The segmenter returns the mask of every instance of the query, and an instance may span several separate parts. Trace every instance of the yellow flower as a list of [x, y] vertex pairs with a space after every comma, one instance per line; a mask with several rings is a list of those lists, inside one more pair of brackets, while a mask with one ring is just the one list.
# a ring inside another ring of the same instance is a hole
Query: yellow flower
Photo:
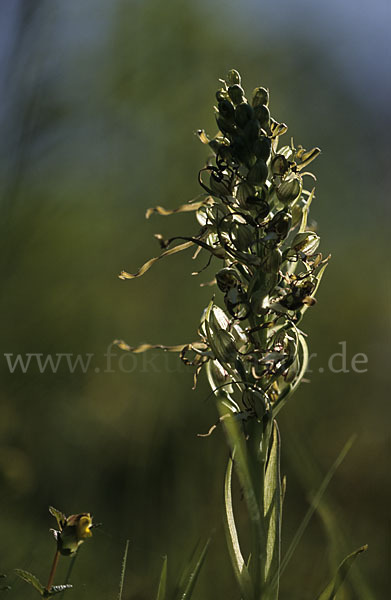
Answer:
[[84, 540], [92, 536], [91, 528], [93, 527], [92, 517], [91, 517], [90, 513], [82, 513], [71, 515], [67, 517], [52, 507], [51, 506], [50, 511], [57, 520], [59, 528], [59, 531], [53, 531], [56, 539], [59, 552], [63, 555], [73, 555], [77, 550]]

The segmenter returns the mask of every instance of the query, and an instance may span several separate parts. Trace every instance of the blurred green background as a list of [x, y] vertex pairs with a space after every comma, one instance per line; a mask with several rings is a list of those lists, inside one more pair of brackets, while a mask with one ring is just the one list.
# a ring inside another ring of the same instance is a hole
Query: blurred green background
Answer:
[[[104, 355], [113, 338], [122, 338], [133, 345], [143, 342], [175, 344], [193, 340], [201, 312], [211, 297], [211, 288], [199, 288], [189, 251], [160, 262], [140, 280], [123, 282], [116, 277], [122, 268], [133, 271], [160, 250], [152, 234], [179, 235], [197, 231], [192, 215], [144, 218], [146, 208], [157, 204], [173, 208], [198, 194], [197, 174], [208, 153], [192, 133], [201, 127], [214, 134], [216, 130], [212, 108], [219, 78], [231, 67], [240, 69], [247, 91], [260, 84], [270, 88], [272, 116], [289, 124], [289, 134], [306, 147], [321, 146], [322, 154], [313, 167], [319, 181], [312, 214], [322, 238], [322, 251], [333, 255], [314, 306], [303, 323], [314, 357], [308, 379], [282, 413], [283, 467], [288, 483], [282, 536], [285, 549], [303, 516], [314, 488], [352, 432], [359, 434], [356, 443], [331, 484], [322, 518], [315, 516], [282, 580], [281, 599], [313, 599], [327, 581], [330, 567], [348, 551], [368, 542], [369, 552], [359, 559], [358, 584], [347, 585], [341, 599], [388, 598], [390, 553], [389, 314], [388, 268], [389, 232], [388, 104], [390, 100], [385, 40], [386, 4], [378, 0], [361, 9], [349, 1], [309, 4], [302, 0], [261, 3], [130, 1], [6, 1], [1, 2], [0, 113], [2, 135], [0, 142], [2, 323], [0, 449], [0, 572], [8, 574], [9, 598], [34, 598], [36, 593], [12, 574], [13, 567], [28, 569], [45, 581], [55, 546], [47, 530], [55, 525], [47, 510], [50, 503], [67, 513], [89, 511], [102, 526], [81, 550], [71, 581], [77, 588], [69, 598], [115, 598], [125, 540], [131, 539], [124, 600], [142, 600], [154, 597], [163, 556], [168, 553], [170, 576], [174, 582], [196, 543], [213, 533], [212, 545], [194, 597], [238, 599], [226, 549], [222, 524], [222, 485], [227, 453], [221, 430], [206, 439], [198, 438], [217, 418], [204, 376], [192, 392], [192, 373], [174, 357], [156, 353], [131, 357], [116, 350], [109, 369]], [[57, 371], [40, 373], [34, 360], [24, 374], [19, 367], [11, 374], [5, 354], [92, 354], [87, 372], [77, 368], [72, 374], [63, 361]], [[335, 373], [328, 368], [329, 357], [340, 350], [346, 341], [347, 372]], [[366, 373], [353, 372], [350, 360], [359, 352], [369, 357]], [[56, 582], [63, 583], [67, 566], [64, 558]], [[332, 541], [324, 528], [332, 511]]]

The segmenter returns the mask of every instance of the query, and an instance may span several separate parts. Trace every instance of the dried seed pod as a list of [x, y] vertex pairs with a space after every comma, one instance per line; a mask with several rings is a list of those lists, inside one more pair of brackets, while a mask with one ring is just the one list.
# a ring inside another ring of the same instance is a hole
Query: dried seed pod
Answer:
[[230, 98], [235, 105], [237, 105], [243, 102], [244, 96], [244, 92], [243, 88], [239, 85], [235, 84], [228, 87], [228, 94]]
[[268, 168], [265, 161], [259, 158], [254, 165], [253, 165], [249, 171], [247, 178], [248, 183], [260, 186], [264, 184], [267, 178], [268, 174]]

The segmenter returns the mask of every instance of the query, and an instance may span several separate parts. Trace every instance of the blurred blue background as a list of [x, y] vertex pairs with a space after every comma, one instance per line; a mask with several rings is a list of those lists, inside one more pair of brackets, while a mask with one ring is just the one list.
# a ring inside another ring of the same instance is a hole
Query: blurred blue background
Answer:
[[[144, 218], [146, 208], [157, 204], [172, 208], [199, 194], [197, 176], [207, 152], [192, 133], [199, 128], [216, 133], [213, 111], [218, 80], [231, 68], [240, 70], [247, 91], [260, 84], [270, 88], [272, 116], [289, 124], [289, 135], [306, 147], [321, 146], [322, 154], [312, 168], [318, 179], [312, 215], [322, 239], [322, 251], [333, 255], [314, 306], [303, 323], [313, 353], [312, 372], [280, 417], [287, 479], [283, 539], [285, 549], [305, 512], [311, 493], [352, 432], [359, 438], [332, 482], [322, 513], [314, 518], [282, 580], [281, 599], [311, 599], [319, 592], [335, 562], [359, 545], [369, 543], [369, 552], [360, 559], [360, 568], [340, 596], [343, 600], [385, 598], [389, 590], [390, 538], [389, 271], [389, 248], [390, 4], [381, 0], [362, 5], [347, 1], [209, 2], [93, 0], [2, 0], [0, 7], [0, 163], [2, 318], [0, 454], [0, 572], [9, 573], [10, 598], [34, 598], [34, 592], [12, 575], [14, 566], [31, 570], [45, 581], [54, 546], [47, 531], [53, 524], [46, 510], [50, 503], [67, 513], [89, 511], [104, 525], [82, 549], [72, 577], [77, 599], [115, 595], [125, 539], [131, 539], [124, 600], [143, 600], [154, 596], [163, 555], [167, 554], [173, 581], [197, 542], [215, 533], [195, 598], [238, 598], [228, 563], [222, 524], [222, 482], [227, 453], [221, 431], [206, 439], [196, 438], [217, 419], [205, 379], [191, 392], [192, 375], [175, 357], [154, 353], [133, 358], [116, 350], [110, 368], [104, 355], [113, 338], [123, 338], [132, 345], [143, 342], [175, 344], [194, 340], [200, 314], [213, 293], [189, 274], [195, 269], [189, 255], [180, 254], [158, 264], [141, 279], [125, 283], [116, 277], [122, 268], [133, 271], [160, 250], [152, 234], [187, 235], [196, 230], [192, 215]], [[57, 371], [40, 373], [34, 361], [24, 374], [18, 367], [11, 374], [5, 354], [93, 354], [88, 370], [71, 371], [63, 361]], [[333, 373], [328, 366], [329, 357], [345, 346], [348, 372]], [[359, 352], [369, 357], [363, 373], [354, 372], [350, 361]], [[57, 582], [63, 582], [67, 565], [64, 559]]]

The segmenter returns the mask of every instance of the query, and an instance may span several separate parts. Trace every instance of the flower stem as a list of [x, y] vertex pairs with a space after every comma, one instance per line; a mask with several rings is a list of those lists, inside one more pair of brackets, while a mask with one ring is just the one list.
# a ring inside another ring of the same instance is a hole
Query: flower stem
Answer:
[[49, 576], [48, 582], [46, 588], [49, 592], [51, 588], [53, 583], [55, 574], [57, 567], [60, 555], [60, 552], [57, 550], [54, 557], [51, 569]]

